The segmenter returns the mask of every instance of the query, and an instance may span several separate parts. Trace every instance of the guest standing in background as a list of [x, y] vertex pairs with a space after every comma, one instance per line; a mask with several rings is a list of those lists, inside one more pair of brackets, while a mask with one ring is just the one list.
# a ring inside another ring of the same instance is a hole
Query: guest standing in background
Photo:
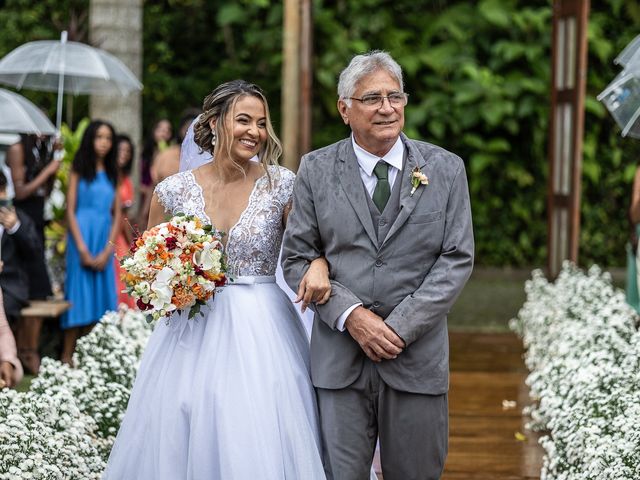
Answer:
[[28, 274], [25, 266], [29, 259], [38, 253], [41, 247], [33, 222], [28, 216], [13, 206], [12, 202], [7, 193], [8, 180], [4, 173], [0, 171], [0, 330], [0, 385], [13, 387], [23, 375], [21, 362], [18, 360], [15, 341], [7, 319], [8, 314], [14, 322], [20, 315], [20, 309], [28, 304], [29, 283]]
[[631, 202], [628, 215], [629, 221], [629, 240], [626, 246], [627, 254], [627, 270], [626, 293], [627, 303], [633, 307], [638, 312], [640, 312], [640, 298], [638, 273], [640, 270], [638, 263], [638, 240], [640, 233], [640, 166], [636, 168], [632, 191]]
[[144, 143], [141, 158], [140, 194], [138, 206], [138, 223], [140, 231], [146, 230], [146, 228], [154, 185], [151, 173], [153, 164], [158, 153], [167, 148], [172, 137], [172, 127], [169, 119], [161, 119], [155, 123], [150, 135]]
[[163, 180], [179, 171], [181, 144], [186, 135], [188, 129], [193, 120], [201, 113], [201, 110], [193, 108], [185, 111], [181, 116], [176, 137], [176, 143], [161, 151], [154, 160], [151, 170], [151, 176], [154, 187]]
[[121, 212], [118, 191], [118, 168], [116, 162], [115, 134], [112, 126], [104, 121], [97, 120], [90, 123], [84, 134], [78, 151], [73, 161], [67, 195], [67, 216], [69, 231], [66, 258], [66, 271], [65, 296], [72, 304], [71, 309], [63, 315], [61, 325], [64, 331], [61, 361], [71, 365], [76, 342], [80, 336], [88, 333], [107, 310], [116, 310], [117, 302], [113, 256], [115, 241], [120, 225]]
[[130, 222], [129, 217], [129, 212], [133, 202], [134, 196], [134, 190], [132, 181], [130, 176], [135, 155], [134, 146], [130, 138], [126, 135], [117, 135], [116, 140], [117, 162], [119, 173], [119, 191], [121, 214], [120, 226], [117, 234], [115, 250], [114, 268], [116, 275], [116, 283], [118, 295], [118, 304], [123, 303], [130, 307], [134, 307], [135, 303], [129, 295], [123, 292], [125, 287], [124, 283], [120, 277], [120, 259], [127, 254], [134, 237], [133, 227]]
[[[51, 287], [44, 256], [44, 204], [60, 164], [59, 160], [53, 158], [47, 138], [34, 135], [21, 135], [21, 141], [13, 145], [7, 150], [7, 163], [10, 167], [15, 193], [14, 204], [32, 220], [41, 246], [40, 250], [26, 260], [25, 266], [28, 272], [29, 285], [28, 300], [43, 300], [52, 294]], [[19, 320], [17, 331], [18, 355], [26, 371], [34, 374], [38, 372], [40, 364], [40, 357], [38, 349], [43, 318], [30, 317]]]
[[[2, 291], [0, 288], [0, 389], [7, 387], [12, 388], [19, 383], [23, 376], [23, 367], [17, 356], [17, 352], [15, 340], [4, 311]], [[3, 264], [0, 260], [0, 273], [2, 270]]]

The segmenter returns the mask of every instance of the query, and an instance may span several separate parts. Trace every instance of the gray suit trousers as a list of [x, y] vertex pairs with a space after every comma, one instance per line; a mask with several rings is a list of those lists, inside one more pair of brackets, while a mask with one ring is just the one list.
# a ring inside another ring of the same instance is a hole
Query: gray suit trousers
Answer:
[[332, 389], [316, 388], [323, 439], [323, 453], [327, 480], [368, 480], [376, 442], [379, 436], [383, 480], [438, 480], [442, 473], [448, 449], [448, 394], [434, 395], [411, 393], [395, 390], [382, 380], [374, 363], [367, 358], [361, 374], [353, 384], [343, 389]]

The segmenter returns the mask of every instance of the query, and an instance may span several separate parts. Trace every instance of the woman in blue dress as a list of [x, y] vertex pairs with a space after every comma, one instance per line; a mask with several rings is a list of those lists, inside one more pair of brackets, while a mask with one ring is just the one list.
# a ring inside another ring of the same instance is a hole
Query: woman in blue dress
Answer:
[[117, 297], [113, 259], [114, 247], [121, 216], [117, 191], [118, 176], [114, 143], [115, 133], [111, 124], [97, 120], [90, 123], [83, 136], [80, 147], [73, 161], [67, 194], [67, 215], [69, 232], [67, 244], [66, 265], [65, 298], [71, 302], [71, 309], [63, 316], [61, 324], [64, 333], [61, 360], [70, 365], [77, 338], [89, 332], [106, 311], [117, 309]]

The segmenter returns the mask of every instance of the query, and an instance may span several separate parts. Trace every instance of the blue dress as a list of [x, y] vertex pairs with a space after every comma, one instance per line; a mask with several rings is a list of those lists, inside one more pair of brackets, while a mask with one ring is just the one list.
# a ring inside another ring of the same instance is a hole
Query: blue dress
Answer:
[[[67, 239], [66, 262], [65, 297], [72, 305], [71, 309], [62, 317], [61, 324], [63, 329], [89, 325], [97, 322], [105, 312], [117, 309], [117, 296], [113, 261], [108, 261], [104, 270], [98, 271], [83, 267], [78, 249], [70, 232]], [[103, 250], [108, 240], [112, 224], [112, 209], [115, 193], [115, 188], [104, 171], [99, 171], [93, 180], [80, 179], [78, 183], [76, 214], [77, 223], [83, 239], [90, 253], [95, 257]]]

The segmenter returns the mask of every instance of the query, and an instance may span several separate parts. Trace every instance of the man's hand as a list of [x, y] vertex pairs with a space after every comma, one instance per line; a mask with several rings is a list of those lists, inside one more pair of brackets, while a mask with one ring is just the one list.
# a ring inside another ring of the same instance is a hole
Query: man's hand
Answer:
[[14, 208], [12, 207], [2, 207], [0, 210], [0, 223], [5, 229], [10, 230], [17, 224], [18, 218]]
[[358, 306], [350, 313], [345, 322], [345, 326], [349, 333], [358, 343], [368, 357], [375, 362], [379, 362], [383, 359], [395, 359], [402, 351], [405, 345], [403, 340], [389, 327], [384, 322], [382, 318], [364, 307]]
[[10, 387], [8, 388], [14, 387], [13, 376], [13, 371], [14, 367], [11, 363], [7, 361], [2, 361], [4, 362], [0, 362], [0, 388]]

